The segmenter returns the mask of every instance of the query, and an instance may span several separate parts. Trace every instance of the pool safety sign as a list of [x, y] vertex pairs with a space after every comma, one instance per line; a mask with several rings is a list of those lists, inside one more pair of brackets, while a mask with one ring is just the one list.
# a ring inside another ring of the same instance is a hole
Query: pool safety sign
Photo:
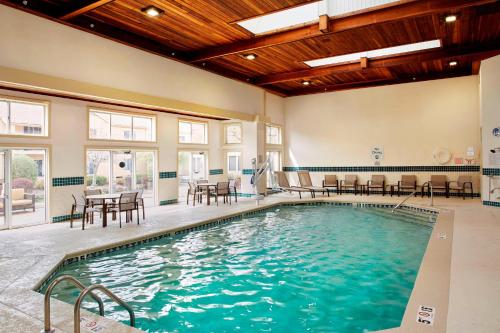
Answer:
[[380, 161], [383, 159], [384, 155], [383, 147], [379, 146], [373, 146], [370, 153], [372, 159], [375, 163], [375, 165], [380, 165]]
[[433, 326], [435, 316], [435, 312], [436, 312], [434, 307], [420, 305], [417, 312], [417, 316], [416, 321], [419, 323], [430, 326]]

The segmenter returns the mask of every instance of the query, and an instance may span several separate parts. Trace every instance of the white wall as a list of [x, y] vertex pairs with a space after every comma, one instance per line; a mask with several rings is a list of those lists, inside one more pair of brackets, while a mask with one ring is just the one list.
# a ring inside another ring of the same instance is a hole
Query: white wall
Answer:
[[[422, 165], [437, 165], [433, 158], [433, 153], [436, 148], [443, 147], [451, 151], [454, 157], [465, 157], [468, 146], [474, 146], [477, 152], [480, 148], [478, 76], [471, 76], [459, 78], [422, 82], [295, 97], [285, 99], [286, 118], [285, 127], [287, 166], [369, 166], [374, 164], [370, 156], [371, 147], [378, 145], [384, 147], [384, 158], [381, 165], [405, 166]], [[429, 175], [424, 173], [421, 177], [423, 182]], [[370, 174], [361, 175], [365, 182]], [[398, 178], [399, 174], [388, 177]], [[456, 175], [449, 175], [453, 180]], [[452, 160], [448, 165], [454, 165]]]
[[[485, 60], [481, 62], [480, 75], [480, 89], [481, 111], [482, 144], [483, 150], [483, 168], [489, 168], [500, 169], [500, 164], [494, 163], [492, 157], [500, 155], [500, 152], [493, 154], [490, 151], [491, 149], [500, 148], [500, 137], [495, 137], [492, 133], [493, 129], [500, 126], [500, 56]], [[500, 202], [500, 190], [497, 190], [493, 193], [488, 193], [490, 177], [482, 176], [483, 188], [482, 194], [483, 200], [496, 202]], [[491, 178], [491, 189], [500, 187], [500, 177]], [[497, 158], [500, 162], [500, 157]]]
[[256, 87], [220, 76], [121, 44], [8, 7], [0, 5], [0, 42], [2, 46], [0, 54], [0, 66], [18, 69], [109, 87], [141, 93], [251, 114], [256, 114], [262, 111], [263, 90]]

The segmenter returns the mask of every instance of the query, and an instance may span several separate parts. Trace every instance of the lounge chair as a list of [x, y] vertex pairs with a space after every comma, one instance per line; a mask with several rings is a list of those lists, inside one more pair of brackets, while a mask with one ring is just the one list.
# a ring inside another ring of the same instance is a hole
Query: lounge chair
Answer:
[[276, 174], [278, 181], [278, 186], [281, 190], [291, 192], [289, 193], [296, 192], [299, 194], [299, 198], [302, 198], [302, 193], [307, 192], [311, 193], [311, 197], [313, 197], [313, 192], [309, 189], [302, 188], [300, 187], [290, 186], [288, 179], [284, 171], [275, 171], [274, 173]]
[[322, 186], [325, 188], [331, 189], [333, 191], [334, 188], [339, 194], [339, 182], [336, 175], [325, 175], [324, 179], [322, 183]]
[[342, 191], [345, 189], [352, 188], [354, 191], [355, 196], [357, 193], [358, 186], [358, 182], [357, 175], [345, 175], [345, 176], [344, 180], [341, 180], [340, 183], [340, 192], [338, 193], [342, 194]]
[[370, 189], [381, 189], [382, 191], [382, 195], [385, 196], [385, 186], [386, 188], [385, 181], [385, 176], [383, 175], [372, 175], [370, 180], [367, 181], [366, 190], [368, 196], [370, 193]]
[[309, 171], [297, 171], [299, 182], [301, 188], [303, 188], [311, 190], [311, 193], [314, 198], [316, 194], [316, 192], [321, 192], [324, 196], [325, 192], [329, 195], [329, 191], [327, 188], [323, 187], [317, 187], [313, 186]]
[[[427, 195], [430, 196], [430, 185], [432, 185], [432, 187], [433, 191], [438, 190], [444, 190], [447, 199], [449, 195], [448, 183], [446, 175], [431, 175], [431, 177], [430, 181], [426, 184], [427, 190]], [[423, 198], [425, 190], [423, 186], [421, 195]]]
[[417, 196], [416, 192], [417, 188], [417, 179], [416, 175], [402, 175], [400, 181], [398, 181], [397, 188], [397, 192], [398, 198], [400, 195], [402, 190], [411, 190], [415, 191], [415, 196]]
[[450, 191], [454, 190], [458, 192], [458, 194], [462, 193], [463, 198], [465, 201], [466, 195], [466, 189], [470, 187], [470, 194], [472, 199], [474, 196], [473, 191], [472, 176], [466, 175], [459, 175], [457, 181], [452, 181], [448, 183], [448, 190]]

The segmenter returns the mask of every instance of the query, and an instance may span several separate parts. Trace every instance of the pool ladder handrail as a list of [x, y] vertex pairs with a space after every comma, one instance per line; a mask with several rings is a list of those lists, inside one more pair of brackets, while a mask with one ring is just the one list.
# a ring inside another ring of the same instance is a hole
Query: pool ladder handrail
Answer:
[[81, 304], [86, 295], [88, 294], [92, 295], [92, 290], [99, 290], [105, 294], [117, 303], [126, 309], [129, 314], [130, 318], [130, 326], [135, 328], [135, 315], [133, 309], [129, 305], [108, 289], [102, 285], [98, 284], [93, 284], [82, 291], [76, 301], [74, 308], [74, 333], [80, 333], [80, 321], [81, 317], [80, 312]]
[[98, 290], [102, 292], [127, 310], [130, 316], [130, 326], [135, 328], [135, 315], [131, 307], [108, 289], [100, 284], [94, 284], [88, 287], [86, 287], [79, 281], [75, 278], [69, 275], [64, 275], [57, 278], [49, 284], [44, 297], [44, 328], [40, 333], [51, 333], [55, 332], [55, 329], [51, 327], [50, 318], [50, 298], [52, 291], [56, 285], [63, 281], [69, 281], [81, 290], [80, 294], [74, 306], [74, 333], [80, 333], [80, 322], [81, 318], [80, 313], [81, 304], [88, 293], [98, 303], [100, 316], [104, 317], [104, 305], [100, 297], [99, 297], [92, 292], [94, 290]]
[[[67, 281], [71, 283], [82, 291], [86, 288], [81, 282], [72, 276], [68, 275], [64, 275], [57, 278], [49, 284], [45, 293], [44, 298], [44, 328], [40, 333], [54, 333], [55, 329], [51, 327], [50, 310], [51, 310], [50, 301], [51, 295], [54, 288], [60, 283], [64, 281]], [[99, 314], [104, 317], [104, 306], [102, 300], [96, 295], [92, 293], [91, 296], [98, 303], [99, 309]]]
[[[417, 193], [417, 190], [415, 190], [408, 195], [392, 209], [392, 213], [394, 213], [396, 209], [397, 209], [402, 205], [411, 197]], [[432, 184], [429, 180], [422, 185], [422, 192], [426, 184], [429, 188], [430, 194], [430, 204], [429, 204], [432, 208], [433, 204], [433, 189]]]

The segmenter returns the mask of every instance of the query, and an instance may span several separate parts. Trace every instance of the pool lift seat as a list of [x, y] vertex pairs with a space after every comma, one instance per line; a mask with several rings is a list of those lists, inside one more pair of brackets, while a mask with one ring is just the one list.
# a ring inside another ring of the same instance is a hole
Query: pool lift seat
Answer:
[[80, 312], [81, 304], [86, 295], [90, 295], [98, 304], [99, 308], [99, 315], [104, 317], [104, 305], [101, 299], [93, 293], [94, 290], [98, 290], [104, 293], [114, 301], [126, 309], [130, 317], [130, 326], [135, 328], [135, 315], [133, 309], [125, 302], [105, 287], [99, 284], [94, 284], [88, 287], [86, 287], [78, 280], [72, 276], [68, 275], [64, 275], [57, 278], [49, 284], [44, 296], [44, 328], [40, 333], [54, 333], [55, 329], [51, 327], [50, 316], [50, 300], [52, 292], [56, 285], [64, 281], [68, 281], [74, 286], [81, 290], [79, 297], [78, 297], [74, 306], [74, 333], [80, 333], [80, 320], [81, 322]]

